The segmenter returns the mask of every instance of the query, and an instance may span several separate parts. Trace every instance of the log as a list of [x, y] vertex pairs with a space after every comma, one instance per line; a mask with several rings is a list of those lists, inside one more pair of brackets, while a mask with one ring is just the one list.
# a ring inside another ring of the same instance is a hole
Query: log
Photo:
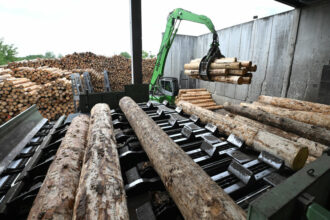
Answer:
[[181, 97], [190, 97], [203, 96], [211, 94], [207, 91], [203, 92], [203, 91], [199, 92], [188, 92], [184, 94], [181, 95]]
[[297, 170], [303, 167], [306, 161], [308, 155], [308, 151], [307, 147], [303, 147], [289, 140], [254, 127], [248, 125], [244, 123], [238, 122], [229, 117], [207, 110], [184, 101], [179, 101], [177, 105], [181, 107], [185, 113], [197, 115], [203, 123], [211, 123], [217, 126], [219, 130], [227, 135], [233, 134], [240, 138], [241, 140], [245, 141], [246, 145], [259, 152], [266, 151], [284, 160], [286, 165], [294, 170]]
[[208, 93], [208, 95], [197, 96], [189, 97], [180, 97], [181, 100], [190, 100], [205, 99], [212, 98], [210, 93], [209, 95]]
[[75, 199], [76, 191], [78, 186], [81, 169], [81, 166], [85, 150], [86, 144], [87, 133], [89, 125], [89, 117], [86, 115], [80, 115], [74, 118], [56, 154], [56, 156], [49, 168], [45, 179], [34, 202], [29, 214], [28, 219], [72, 219], [73, 206]]
[[[231, 63], [211, 63], [210, 65], [210, 69], [239, 69], [241, 68], [241, 64], [238, 62], [235, 62]], [[195, 62], [193, 63], [185, 64], [184, 67], [185, 70], [199, 70], [199, 64], [201, 63]]]
[[[210, 77], [211, 81], [224, 82], [224, 83], [239, 84], [243, 84], [244, 80], [243, 82], [243, 77], [241, 76], [236, 76], [228, 75], [226, 76], [212, 76]], [[202, 78], [198, 75], [195, 76], [190, 76], [191, 78], [200, 79]]]
[[265, 111], [269, 113], [278, 115], [284, 117], [290, 118], [294, 120], [314, 125], [330, 129], [330, 115], [328, 114], [319, 113], [315, 112], [310, 112], [294, 110], [284, 109], [286, 108], [275, 107], [271, 105], [264, 104], [257, 102], [253, 102], [253, 104], [245, 103], [241, 103], [242, 106], [246, 106], [250, 108], [261, 110]]
[[247, 73], [247, 69], [243, 69], [237, 70], [230, 69], [229, 71], [228, 69], [228, 74], [231, 75], [241, 75], [242, 76], [246, 74]]
[[203, 91], [207, 91], [207, 89], [203, 88], [200, 88], [196, 89], [181, 89], [179, 90], [179, 94], [189, 92], [194, 92]]
[[289, 133], [278, 128], [267, 125], [239, 115], [229, 114], [231, 118], [235, 120], [249, 125], [266, 131], [282, 137], [292, 141], [304, 147], [307, 147], [310, 155], [317, 157], [321, 156], [324, 150], [326, 150], [328, 147], [322, 144], [301, 137], [295, 134], [291, 133]]
[[252, 61], [238, 61], [240, 62], [242, 67], [247, 67], [247, 68], [251, 67], [252, 63]]
[[199, 103], [214, 102], [211, 98], [207, 99], [199, 99], [188, 101], [193, 104]]
[[[226, 69], [213, 69], [215, 70], [210, 70], [210, 75], [214, 76], [218, 76], [223, 75], [223, 76], [228, 74], [230, 70]], [[184, 74], [188, 75], [189, 76], [199, 76], [199, 70], [184, 70]], [[237, 73], [242, 73], [241, 72], [241, 69], [240, 71], [239, 69]], [[238, 75], [240, 74], [236, 74]]]
[[221, 105], [216, 105], [218, 106], [213, 106], [205, 107], [205, 109], [212, 110], [216, 110], [221, 109], [224, 107]]
[[[227, 58], [223, 58], [217, 59], [213, 62], [218, 63], [228, 63], [237, 62], [237, 58], [235, 57], [229, 58], [231, 57], [225, 57]], [[200, 59], [199, 62], [201, 61]]]
[[328, 105], [298, 100], [294, 99], [277, 97], [265, 96], [261, 95], [257, 101], [266, 104], [268, 104], [279, 107], [286, 108], [294, 110], [307, 111], [323, 113], [327, 113], [330, 114], [330, 105]]
[[252, 65], [252, 66], [247, 68], [248, 71], [256, 72], [257, 70], [257, 65]]
[[213, 100], [212, 102], [200, 103], [198, 103], [194, 104], [193, 102], [194, 105], [202, 107], [207, 107], [216, 106], [216, 104]]
[[119, 105], [136, 134], [143, 148], [147, 154], [153, 167], [159, 175], [167, 190], [178, 207], [185, 219], [246, 219], [246, 214], [213, 180], [180, 148], [151, 118], [147, 116], [145, 112], [129, 97], [123, 97], [120, 101]]
[[297, 121], [289, 118], [283, 117], [263, 111], [256, 109], [250, 108], [246, 106], [232, 105], [224, 105], [224, 108], [230, 112], [244, 116], [261, 122], [275, 127], [279, 128], [288, 132], [294, 133], [302, 137], [330, 146], [330, 131], [324, 128]]
[[251, 84], [252, 77], [242, 77], [242, 84]]
[[129, 219], [125, 193], [121, 172], [117, 150], [117, 146], [114, 135], [114, 131], [109, 106], [106, 104], [96, 104], [91, 111], [91, 115], [90, 126], [88, 132], [87, 146], [84, 158], [82, 170], [74, 206], [73, 219]]
[[219, 82], [231, 83], [234, 84], [242, 84], [243, 82], [243, 77], [239, 76], [213, 76], [215, 77], [211, 77], [211, 80]]

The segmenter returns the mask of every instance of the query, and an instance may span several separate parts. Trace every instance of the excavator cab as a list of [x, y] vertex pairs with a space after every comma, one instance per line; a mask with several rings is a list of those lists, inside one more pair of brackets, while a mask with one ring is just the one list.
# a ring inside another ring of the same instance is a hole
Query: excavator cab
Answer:
[[175, 100], [175, 96], [177, 96], [179, 89], [178, 80], [174, 77], [161, 77], [158, 79], [158, 83], [154, 90], [153, 88], [153, 90], [150, 91], [150, 97], [149, 95], [150, 100], [156, 101], [161, 103], [162, 102], [166, 100], [171, 104], [173, 104]]
[[160, 86], [160, 90], [164, 95], [169, 96], [177, 96], [179, 89], [178, 82], [177, 78], [171, 77], [161, 77], [159, 80]]

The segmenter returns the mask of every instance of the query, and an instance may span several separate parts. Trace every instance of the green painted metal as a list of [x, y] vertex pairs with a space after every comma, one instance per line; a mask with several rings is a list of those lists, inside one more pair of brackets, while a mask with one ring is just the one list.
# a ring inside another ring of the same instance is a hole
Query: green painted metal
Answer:
[[168, 101], [170, 105], [174, 105], [175, 103], [175, 97], [173, 96], [169, 96], [165, 95], [161, 96], [154, 95], [150, 95], [149, 98], [149, 100], [153, 101], [157, 101], [157, 102], [161, 103], [165, 100], [167, 100]]
[[310, 205], [307, 210], [307, 219], [310, 220], [329, 220], [330, 218], [330, 211], [328, 210], [316, 203], [314, 203]]
[[156, 100], [154, 101], [164, 100], [168, 100], [170, 104], [174, 104], [175, 97], [171, 96], [161, 95], [157, 95], [160, 97], [156, 97], [156, 94], [159, 90], [159, 86], [160, 86], [158, 82], [159, 78], [163, 76], [164, 69], [167, 56], [170, 48], [176, 35], [178, 28], [175, 29], [176, 21], [181, 20], [185, 20], [194, 22], [206, 25], [209, 30], [213, 33], [216, 34], [214, 26], [211, 20], [206, 16], [202, 15], [198, 15], [180, 8], [178, 8], [169, 14], [167, 21], [166, 29], [164, 33], [160, 48], [157, 56], [157, 60], [154, 69], [150, 84], [149, 83], [150, 100]]
[[315, 161], [307, 165], [302, 169], [275, 187], [258, 198], [250, 204], [248, 211], [248, 219], [253, 220], [273, 220], [278, 219], [283, 220], [300, 219], [304, 216], [306, 216], [306, 211], [302, 207], [303, 205], [297, 200], [302, 193], [307, 193], [315, 198], [313, 201], [325, 207], [329, 207], [330, 189], [329, 190], [330, 182], [330, 154], [327, 152]]

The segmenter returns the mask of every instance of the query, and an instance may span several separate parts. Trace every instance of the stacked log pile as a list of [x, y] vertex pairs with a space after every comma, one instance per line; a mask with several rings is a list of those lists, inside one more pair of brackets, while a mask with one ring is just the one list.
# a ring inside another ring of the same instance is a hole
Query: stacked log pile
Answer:
[[[252, 65], [252, 61], [238, 61], [236, 57], [232, 58], [225, 58], [217, 59], [212, 63], [210, 65], [210, 69], [211, 81], [214, 81], [235, 84], [251, 84], [252, 74], [251, 72], [255, 72], [257, 69], [257, 65]], [[184, 65], [184, 73], [190, 77], [197, 79], [201, 79], [199, 72], [199, 66], [202, 59], [194, 59], [189, 63]]]
[[[56, 68], [42, 68], [46, 71], [39, 69], [21, 67], [14, 70], [2, 69], [0, 71], [0, 124], [1, 124], [23, 111], [32, 105], [37, 104], [39, 110], [43, 116], [51, 120], [57, 119], [60, 115], [72, 113], [74, 112], [73, 101], [71, 86], [71, 81], [67, 79], [69, 75], [66, 71], [62, 71]], [[38, 78], [34, 78], [33, 74], [37, 73], [40, 74]], [[44, 84], [43, 82], [48, 82]], [[43, 80], [47, 79], [47, 81]]]
[[[70, 77], [71, 73], [78, 73], [82, 76], [85, 71], [89, 72], [92, 84], [94, 88], [94, 92], [102, 92], [104, 87], [104, 78], [103, 71], [108, 70], [110, 83], [112, 91], [120, 91], [124, 90], [124, 85], [131, 84], [131, 61], [121, 56], [106, 57], [104, 56], [98, 56], [92, 53], [75, 53], [59, 59], [38, 59], [30, 61], [14, 62], [7, 65], [6, 69], [0, 68], [0, 85], [1, 89], [0, 94], [0, 124], [1, 124], [33, 104], [37, 104], [43, 116], [51, 120], [55, 120], [59, 115], [73, 113], [74, 109], [72, 99], [72, 93]], [[144, 59], [142, 68], [143, 72], [143, 83], [149, 83], [152, 74], [156, 59]], [[19, 88], [11, 85], [12, 80], [18, 85], [22, 84], [23, 88]], [[7, 77], [8, 81], [4, 86], [4, 81]]]
[[214, 100], [213, 100], [210, 92], [203, 88], [199, 88], [201, 89], [183, 89], [179, 90], [178, 96], [176, 98], [175, 102], [177, 103], [180, 101], [186, 101], [197, 106], [199, 106], [209, 110], [214, 110], [219, 109], [224, 107], [216, 104]]
[[0, 124], [8, 120], [23, 111], [30, 106], [37, 103], [39, 96], [39, 91], [41, 87], [35, 83], [26, 78], [16, 78], [11, 75], [9, 70], [5, 70], [0, 72]]
[[54, 120], [64, 114], [67, 115], [71, 113], [74, 113], [73, 96], [72, 97], [71, 81], [64, 78], [60, 78], [43, 85], [42, 86], [39, 91], [39, 100], [37, 104], [40, 112], [44, 117], [49, 119]]
[[[124, 90], [124, 85], [131, 84], [131, 60], [121, 56], [116, 55], [111, 57], [99, 56], [89, 52], [84, 53], [75, 53], [71, 54], [59, 59], [38, 59], [30, 61], [25, 61], [9, 63], [6, 68], [14, 69], [18, 67], [31, 67], [36, 68], [45, 66], [58, 68], [63, 70], [86, 69], [92, 69], [98, 73], [103, 73], [104, 70], [108, 71], [109, 75], [110, 84], [113, 91], [120, 91]], [[155, 65], [156, 59], [143, 59], [142, 63], [143, 83], [149, 83], [152, 75], [153, 69]], [[103, 85], [99, 80], [99, 82]]]
[[68, 79], [69, 79], [72, 72], [70, 71], [63, 70], [56, 68], [50, 68], [46, 66], [42, 67], [35, 68], [27, 67], [22, 67], [14, 68], [13, 71], [13, 76], [16, 77], [20, 78], [24, 77], [29, 79], [33, 82], [35, 82], [38, 84], [44, 84], [50, 82], [59, 78], [63, 78], [64, 77]]

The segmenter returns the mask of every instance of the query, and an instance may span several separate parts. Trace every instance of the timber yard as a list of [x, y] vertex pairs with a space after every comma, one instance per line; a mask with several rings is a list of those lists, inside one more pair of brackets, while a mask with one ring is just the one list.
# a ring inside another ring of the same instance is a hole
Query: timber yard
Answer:
[[[186, 8], [175, 7], [162, 18], [166, 24], [161, 35], [161, 43], [156, 56], [142, 51], [143, 31], [147, 20], [142, 18], [150, 1], [130, 0], [126, 3], [129, 16], [130, 42], [116, 42], [116, 44], [130, 45], [131, 55], [125, 52], [111, 57], [90, 52], [75, 52], [60, 57], [39, 56], [3, 61], [10, 53], [3, 50], [17, 51], [14, 47], [5, 45], [0, 38], [0, 113], [0, 219], [121, 219], [141, 220], [190, 219], [309, 220], [330, 219], [330, 2], [323, 0], [262, 0], [282, 5], [291, 9], [262, 17], [254, 16], [252, 20], [221, 29], [217, 25], [227, 1], [214, 1], [211, 6], [197, 1]], [[177, 34], [181, 21], [204, 27], [209, 32], [196, 36]], [[190, 10], [193, 4], [219, 8], [219, 16], [208, 14]], [[103, 21], [110, 29], [119, 20]], [[92, 11], [88, 19], [93, 19]]]

